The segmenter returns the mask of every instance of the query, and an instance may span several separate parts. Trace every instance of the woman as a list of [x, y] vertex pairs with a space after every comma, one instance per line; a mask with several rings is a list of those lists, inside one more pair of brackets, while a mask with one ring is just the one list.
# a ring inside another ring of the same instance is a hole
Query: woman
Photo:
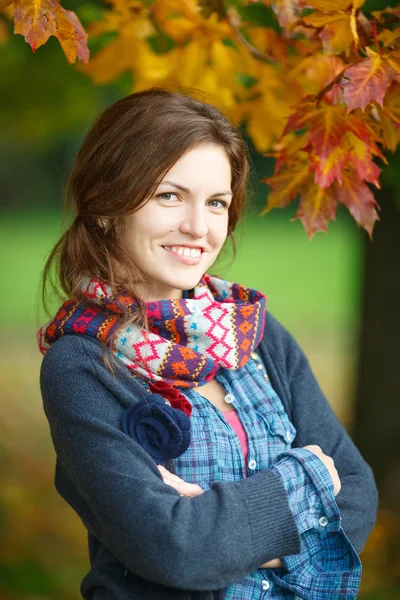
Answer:
[[53, 320], [39, 331], [39, 344], [44, 356], [41, 372], [42, 396], [57, 457], [55, 487], [80, 517], [87, 529], [91, 569], [80, 585], [83, 598], [96, 600], [155, 599], [240, 600], [306, 598], [356, 598], [360, 577], [359, 553], [374, 523], [377, 500], [373, 476], [325, 400], [299, 347], [287, 331], [265, 309], [265, 297], [259, 292], [207, 274], [242, 213], [248, 169], [245, 147], [240, 135], [216, 108], [182, 95], [156, 89], [128, 96], [108, 108], [88, 133], [79, 152], [67, 189], [74, 206], [76, 218], [50, 255], [44, 274], [44, 285], [55, 262], [65, 301]]

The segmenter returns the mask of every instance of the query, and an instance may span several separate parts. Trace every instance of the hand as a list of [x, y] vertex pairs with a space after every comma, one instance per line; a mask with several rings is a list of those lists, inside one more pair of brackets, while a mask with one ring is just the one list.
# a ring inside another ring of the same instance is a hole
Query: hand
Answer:
[[341, 482], [333, 460], [330, 456], [326, 455], [318, 445], [309, 445], [304, 447], [306, 449], [310, 451], [316, 455], [324, 464], [328, 471], [332, 479], [334, 486], [334, 495], [337, 496], [340, 491], [341, 487]]
[[282, 568], [283, 566], [281, 560], [282, 559], [277, 558], [275, 559], [273, 559], [261, 565], [259, 568]]
[[181, 496], [185, 496], [190, 498], [194, 497], [203, 493], [204, 491], [201, 487], [196, 484], [191, 484], [183, 480], [170, 472], [161, 465], [157, 465], [159, 469], [163, 479], [164, 483], [171, 486], [179, 492]]

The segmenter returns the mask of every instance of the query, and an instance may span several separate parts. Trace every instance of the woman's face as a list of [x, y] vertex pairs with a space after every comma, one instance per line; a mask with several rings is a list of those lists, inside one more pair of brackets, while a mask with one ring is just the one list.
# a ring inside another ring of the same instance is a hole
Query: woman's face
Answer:
[[228, 221], [228, 207], [232, 200], [231, 183], [231, 169], [228, 157], [224, 150], [216, 145], [201, 145], [188, 152], [176, 162], [163, 178], [154, 194], [144, 206], [126, 218], [126, 227], [122, 237], [122, 243], [129, 252], [134, 262], [146, 274], [146, 289], [137, 290], [145, 301], [182, 298], [182, 290], [192, 289], [216, 259], [227, 237]]

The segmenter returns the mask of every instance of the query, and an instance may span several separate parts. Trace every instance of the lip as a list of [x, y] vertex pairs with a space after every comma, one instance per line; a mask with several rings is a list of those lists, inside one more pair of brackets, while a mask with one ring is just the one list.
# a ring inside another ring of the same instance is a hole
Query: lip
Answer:
[[[181, 255], [166, 249], [166, 248], [162, 246], [163, 250], [168, 254], [180, 262], [184, 264], [191, 265], [196, 265], [200, 263], [204, 252], [203, 248], [202, 252], [199, 257], [189, 257]], [[185, 245], [185, 247], [192, 248], [201, 248], [200, 246], [193, 246]]]

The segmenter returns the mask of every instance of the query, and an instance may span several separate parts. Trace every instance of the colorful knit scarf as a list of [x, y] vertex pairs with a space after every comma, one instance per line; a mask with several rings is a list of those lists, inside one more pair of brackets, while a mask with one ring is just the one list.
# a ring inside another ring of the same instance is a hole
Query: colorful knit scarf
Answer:
[[205, 274], [196, 287], [179, 299], [147, 302], [146, 307], [149, 324], [149, 331], [134, 324], [120, 329], [121, 316], [127, 312], [133, 315], [138, 304], [126, 290], [116, 290], [96, 279], [86, 279], [83, 286], [84, 299], [80, 301], [72, 299], [65, 301], [53, 320], [38, 331], [38, 343], [43, 355], [59, 337], [65, 334], [89, 335], [105, 343], [117, 331], [112, 348], [113, 352], [133, 373], [149, 380], [164, 380], [174, 386], [193, 387], [204, 384], [214, 377], [220, 367], [235, 370], [246, 365], [250, 354], [260, 343], [264, 330], [266, 298], [261, 292]]

